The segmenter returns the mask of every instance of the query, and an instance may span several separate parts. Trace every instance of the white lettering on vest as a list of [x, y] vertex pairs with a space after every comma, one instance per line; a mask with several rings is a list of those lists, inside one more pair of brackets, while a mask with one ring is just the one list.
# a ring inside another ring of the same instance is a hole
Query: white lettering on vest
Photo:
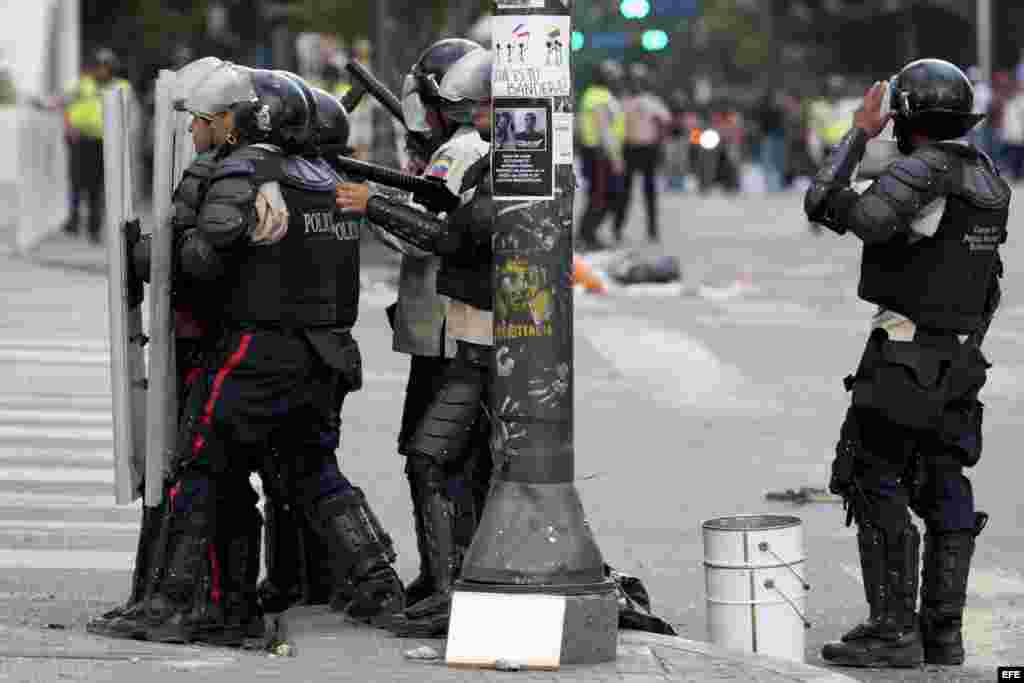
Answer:
[[335, 212], [325, 211], [327, 212], [316, 212], [304, 213], [303, 217], [306, 235], [332, 234], [336, 239], [344, 241], [360, 239], [359, 221], [347, 220], [339, 220]]

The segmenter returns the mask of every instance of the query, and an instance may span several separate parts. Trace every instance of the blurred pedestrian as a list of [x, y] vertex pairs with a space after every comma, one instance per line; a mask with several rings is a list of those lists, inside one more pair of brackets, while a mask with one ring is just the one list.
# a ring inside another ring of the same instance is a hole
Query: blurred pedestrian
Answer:
[[1006, 167], [1015, 182], [1019, 182], [1024, 176], [1024, 84], [1018, 82], [1014, 84], [1015, 92], [1007, 101], [1004, 107], [1002, 122]]
[[616, 242], [621, 242], [631, 202], [634, 175], [642, 174], [647, 216], [647, 232], [649, 241], [657, 243], [659, 239], [657, 195], [657, 170], [664, 158], [664, 146], [672, 121], [672, 116], [661, 97], [655, 94], [649, 68], [643, 63], [633, 63], [629, 69], [629, 83], [630, 93], [622, 100], [625, 120], [625, 135], [624, 154], [625, 170], [622, 195], [616, 212], [614, 234]]
[[768, 192], [778, 192], [784, 188], [784, 176], [786, 168], [786, 115], [778, 101], [778, 93], [769, 90], [764, 92], [755, 111], [755, 118], [760, 131], [759, 159]]
[[670, 99], [670, 111], [672, 119], [669, 129], [669, 135], [665, 145], [665, 169], [669, 191], [686, 190], [686, 178], [689, 172], [690, 130], [687, 122], [688, 98], [684, 92], [677, 90], [672, 95]]
[[623, 74], [621, 65], [613, 60], [605, 60], [597, 68], [593, 82], [583, 93], [580, 101], [578, 118], [580, 150], [583, 174], [588, 186], [587, 204], [577, 232], [577, 245], [580, 250], [592, 250], [600, 248], [597, 232], [605, 218], [618, 207], [616, 202], [620, 201], [622, 177], [624, 172], [623, 149], [625, 119], [618, 95], [622, 86]]
[[88, 235], [92, 242], [99, 243], [101, 234], [104, 200], [103, 125], [104, 121], [102, 104], [105, 93], [112, 88], [132, 88], [127, 80], [114, 77], [119, 65], [117, 57], [113, 51], [107, 48], [101, 48], [95, 52], [88, 67], [75, 85], [64, 98], [66, 138], [69, 144], [70, 172], [72, 193], [70, 217], [64, 227], [65, 232], [76, 235], [79, 229], [80, 213], [79, 209], [84, 195], [88, 196], [89, 210]]

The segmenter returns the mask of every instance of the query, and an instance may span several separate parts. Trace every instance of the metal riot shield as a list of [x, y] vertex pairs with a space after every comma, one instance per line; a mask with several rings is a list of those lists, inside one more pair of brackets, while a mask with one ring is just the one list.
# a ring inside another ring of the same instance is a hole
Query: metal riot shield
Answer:
[[129, 504], [140, 495], [140, 488], [145, 470], [145, 436], [146, 392], [145, 364], [143, 348], [147, 340], [143, 333], [142, 286], [129, 277], [129, 234], [139, 229], [133, 205], [132, 148], [129, 130], [129, 92], [121, 88], [112, 88], [104, 96], [104, 157], [107, 245], [108, 259], [109, 328], [111, 353], [111, 377], [114, 441], [115, 497], [117, 504]]
[[178, 397], [174, 319], [171, 303], [172, 273], [172, 195], [183, 174], [195, 155], [186, 117], [175, 112], [173, 103], [183, 95], [182, 90], [186, 86], [173, 71], [163, 70], [158, 75], [155, 92], [153, 208], [154, 217], [151, 238], [149, 378], [149, 388], [147, 398], [145, 504], [152, 507], [162, 503], [163, 483], [174, 454], [177, 432]]

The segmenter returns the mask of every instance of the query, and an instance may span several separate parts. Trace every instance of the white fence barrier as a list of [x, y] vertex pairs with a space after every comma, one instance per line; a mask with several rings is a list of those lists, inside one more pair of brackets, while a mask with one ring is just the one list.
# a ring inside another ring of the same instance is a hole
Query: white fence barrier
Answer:
[[5, 237], [4, 242], [20, 253], [28, 252], [50, 235], [59, 230], [69, 215], [69, 197], [68, 150], [65, 142], [62, 114], [25, 106], [0, 108], [0, 227]]

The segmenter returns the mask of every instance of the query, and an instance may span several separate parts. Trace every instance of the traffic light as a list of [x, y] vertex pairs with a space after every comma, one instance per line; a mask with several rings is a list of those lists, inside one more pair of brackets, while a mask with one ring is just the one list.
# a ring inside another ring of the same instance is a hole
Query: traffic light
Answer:
[[623, 17], [629, 19], [645, 19], [649, 14], [651, 9], [649, 0], [621, 0], [620, 11]]
[[571, 47], [572, 51], [578, 51], [582, 49], [585, 45], [585, 36], [582, 32], [578, 31], [573, 31], [571, 35]]
[[669, 40], [668, 34], [663, 30], [648, 30], [643, 33], [641, 39], [641, 45], [645, 51], [659, 51], [664, 49], [668, 46]]

